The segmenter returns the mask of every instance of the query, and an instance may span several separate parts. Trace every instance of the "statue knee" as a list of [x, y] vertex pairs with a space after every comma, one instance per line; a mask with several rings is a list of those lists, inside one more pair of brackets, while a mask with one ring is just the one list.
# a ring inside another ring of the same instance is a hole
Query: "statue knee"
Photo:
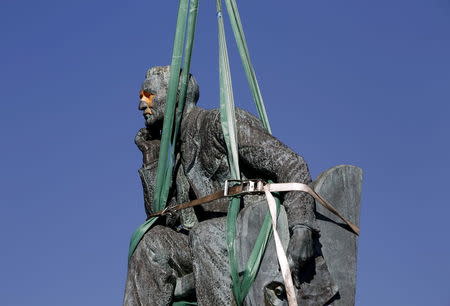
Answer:
[[193, 256], [200, 256], [197, 254], [203, 254], [207, 253], [209, 257], [210, 256], [222, 256], [226, 251], [226, 218], [217, 218], [215, 219], [207, 220], [199, 223], [190, 231], [189, 240], [190, 246], [192, 250], [192, 254], [196, 254]]
[[143, 257], [148, 259], [154, 262], [158, 262], [163, 263], [168, 261], [169, 257], [168, 250], [168, 236], [171, 234], [167, 232], [172, 230], [160, 225], [157, 225], [146, 233], [140, 242], [135, 252], [136, 257]]
[[217, 240], [215, 236], [216, 232], [214, 229], [214, 220], [209, 220], [198, 223], [190, 232], [189, 239], [191, 248], [195, 250], [200, 248], [205, 249], [210, 249], [213, 241]]
[[[204, 231], [205, 226], [204, 223], [206, 222], [200, 222], [202, 223], [198, 223], [195, 227], [190, 230], [189, 239], [189, 243], [192, 249], [196, 249], [200, 247], [204, 247], [205, 236]], [[195, 254], [195, 252], [192, 253]]]

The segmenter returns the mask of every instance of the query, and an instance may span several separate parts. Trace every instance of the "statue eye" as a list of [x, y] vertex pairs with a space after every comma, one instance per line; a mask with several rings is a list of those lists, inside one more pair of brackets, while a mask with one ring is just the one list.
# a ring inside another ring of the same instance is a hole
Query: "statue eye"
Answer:
[[139, 94], [139, 97], [140, 99], [144, 96], [148, 98], [149, 98], [153, 95], [155, 95], [151, 93], [143, 90], [141, 90]]

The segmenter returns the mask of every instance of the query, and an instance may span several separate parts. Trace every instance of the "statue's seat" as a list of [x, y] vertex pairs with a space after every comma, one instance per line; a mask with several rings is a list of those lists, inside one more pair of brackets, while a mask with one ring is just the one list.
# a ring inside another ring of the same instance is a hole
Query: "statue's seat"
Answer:
[[[333, 305], [355, 305], [357, 236], [338, 218], [319, 204], [316, 204], [316, 216], [320, 229], [320, 244], [322, 253], [338, 292], [331, 303]], [[335, 206], [338, 211], [354, 224], [359, 225], [360, 198], [362, 179], [362, 169], [349, 165], [340, 165], [323, 172], [311, 184], [315, 191]], [[265, 299], [266, 305], [288, 305], [283, 296], [282, 284], [282, 279], [279, 270], [273, 238], [271, 238], [267, 246], [257, 277], [244, 302], [245, 305], [261, 305]], [[267, 204], [256, 203], [242, 210], [238, 218], [237, 227], [238, 235], [236, 241], [239, 252], [240, 267], [243, 268], [252, 249], [267, 210]], [[175, 296], [178, 300], [191, 295], [195, 289], [195, 281], [192, 273], [176, 280]], [[283, 244], [286, 249], [289, 242], [289, 236], [286, 213], [282, 207], [278, 220], [278, 231]]]

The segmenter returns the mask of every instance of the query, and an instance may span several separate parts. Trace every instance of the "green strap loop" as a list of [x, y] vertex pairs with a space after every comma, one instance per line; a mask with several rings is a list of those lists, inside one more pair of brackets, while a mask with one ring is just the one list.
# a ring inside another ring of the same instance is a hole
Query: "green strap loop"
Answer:
[[[177, 21], [172, 58], [170, 69], [170, 75], [164, 120], [156, 179], [156, 185], [152, 207], [155, 212], [163, 209], [166, 205], [168, 195], [172, 182], [176, 143], [178, 136], [184, 107], [188, 84], [191, 58], [194, 38], [198, 7], [198, 0], [190, 0], [190, 7], [188, 13], [188, 8], [189, 0], [180, 0]], [[130, 259], [141, 239], [156, 221], [157, 217], [150, 219], [140, 226], [133, 234], [130, 241], [129, 253], [128, 258]], [[180, 78], [180, 71], [184, 45], [185, 43], [183, 70]], [[178, 108], [176, 110], [178, 87], [181, 82]], [[187, 31], [185, 25], [188, 19]]]
[[[271, 219], [269, 213], [267, 213], [241, 278], [239, 276], [237, 258], [235, 246], [236, 228], [236, 222], [240, 207], [240, 199], [233, 198], [230, 202], [227, 218], [227, 243], [229, 255], [233, 294], [238, 305], [242, 304], [256, 277], [267, 244], [272, 231]], [[219, 33], [219, 51], [221, 102], [221, 119], [224, 136], [228, 151], [228, 156], [232, 179], [237, 179], [240, 177], [238, 161], [237, 146], [238, 146], [236, 138], [231, 135], [236, 135], [234, 112], [234, 104], [225, 35], [222, 15], [221, 0], [217, 0], [217, 10]], [[233, 31], [255, 104], [264, 127], [271, 134], [270, 127], [263, 100], [254, 69], [251, 63], [248, 49], [239, 14], [235, 0], [225, 0]], [[276, 197], [277, 209], [278, 213], [280, 202]], [[231, 120], [234, 124], [229, 124]]]
[[198, 305], [196, 302], [179, 301], [178, 301], [177, 302], [173, 302], [172, 305], [173, 306], [183, 306]]
[[191, 59], [194, 42], [194, 37], [198, 12], [198, 0], [191, 0], [190, 4], [189, 13], [188, 23], [187, 28], [187, 35], [184, 53], [185, 61], [184, 59], [183, 68], [181, 74], [181, 88], [182, 88], [179, 99], [179, 104], [176, 110], [175, 120], [175, 124], [173, 136], [171, 144], [172, 154], [172, 160], [175, 160], [176, 142], [178, 138], [180, 129], [182, 116], [184, 109], [189, 80]]
[[227, 48], [223, 19], [221, 13], [221, 5], [220, 0], [217, 0], [218, 23], [219, 53], [220, 104], [221, 123], [228, 153], [228, 160], [232, 179], [239, 180], [240, 178], [240, 174], [238, 156], [238, 150], [234, 101], [233, 91], [231, 77]]
[[251, 92], [258, 111], [258, 113], [263, 125], [269, 133], [271, 133], [271, 129], [267, 114], [265, 108], [263, 99], [257, 79], [255, 71], [251, 62], [247, 44], [240, 17], [239, 12], [237, 6], [236, 0], [225, 0], [226, 5], [228, 14], [238, 48], [239, 52], [244, 68]]
[[143, 236], [152, 226], [158, 218], [157, 217], [153, 217], [148, 220], [137, 228], [133, 234], [130, 240], [128, 256], [128, 260], [130, 260]]
[[[221, 10], [221, 0], [217, 0], [218, 33], [219, 47], [219, 69], [220, 91], [220, 115], [221, 123], [228, 154], [227, 155], [231, 178], [236, 180], [240, 179], [240, 174], [238, 158], [237, 137], [235, 123], [234, 101], [230, 70], [228, 58], [224, 25]], [[235, 246], [236, 228], [236, 219], [240, 209], [241, 199], [238, 197], [233, 197], [230, 201], [227, 216], [227, 244], [228, 254], [230, 261], [230, 271], [232, 282], [232, 287], [233, 293], [236, 299], [241, 295], [240, 289], [241, 285], [238, 273], [238, 269]]]
[[[185, 56], [181, 79], [179, 73], [181, 67], [182, 49], [186, 34], [186, 27], [188, 0], [180, 0], [171, 66], [168, 93], [157, 173], [157, 182], [152, 206], [154, 211], [159, 211], [165, 207], [172, 180], [176, 143], [180, 127], [187, 89], [191, 58], [198, 7], [198, 0], [191, 0], [190, 5], [186, 43], [184, 52]], [[238, 305], [242, 304], [257, 274], [272, 228], [269, 214], [266, 215], [264, 222], [241, 279], [238, 274], [238, 268], [235, 249], [236, 221], [240, 208], [240, 198], [231, 198], [227, 219], [228, 226], [227, 233], [227, 242], [230, 259], [230, 268], [233, 285], [233, 292]], [[229, 164], [232, 178], [239, 179], [240, 175], [238, 160], [237, 138], [234, 114], [234, 103], [233, 94], [221, 8], [221, 0], [217, 0], [217, 8], [219, 28], [220, 63], [220, 77], [221, 123], [227, 145]], [[225, 0], [232, 27], [247, 78], [258, 113], [264, 127], [270, 132], [270, 126], [259, 86], [254, 69], [251, 63], [246, 41], [235, 0]], [[151, 218], [138, 228], [132, 236], [129, 251], [129, 258], [131, 257], [143, 236], [155, 222], [158, 218]], [[181, 84], [178, 109], [176, 104], [179, 81]], [[279, 208], [279, 201], [276, 202]]]
[[188, 4], [189, 0], [180, 0], [174, 43], [172, 58], [170, 69], [170, 74], [164, 120], [163, 124], [161, 141], [156, 179], [156, 185], [152, 207], [155, 212], [161, 210], [165, 207], [170, 186], [171, 185], [166, 183], [171, 180], [169, 176], [171, 176], [174, 162], [171, 158], [171, 154], [169, 153], [172, 137], [174, 117], [174, 113], [176, 105], [183, 48], [185, 37], [185, 31], [186, 25]]

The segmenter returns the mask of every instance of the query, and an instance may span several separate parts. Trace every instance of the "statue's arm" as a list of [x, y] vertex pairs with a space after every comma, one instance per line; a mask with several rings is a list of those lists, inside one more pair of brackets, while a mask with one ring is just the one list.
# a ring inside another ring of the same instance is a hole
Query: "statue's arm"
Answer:
[[153, 138], [147, 128], [142, 128], [137, 132], [135, 139], [135, 143], [139, 149], [142, 153], [143, 158], [143, 162], [142, 167], [138, 170], [141, 180], [143, 189], [145, 209], [147, 216], [152, 213], [152, 204], [154, 192], [154, 188], [156, 185], [156, 175], [158, 163], [158, 159], [160, 144], [160, 139], [151, 139]]
[[[250, 170], [250, 175], [259, 175], [252, 178], [272, 179], [275, 182], [294, 182], [307, 184], [311, 182], [311, 178], [308, 167], [304, 159], [267, 132], [256, 118], [245, 111], [236, 110], [236, 122], [238, 131], [239, 159], [241, 171]], [[299, 288], [300, 284], [300, 272], [303, 265], [314, 256], [313, 233], [318, 230], [314, 213], [315, 209], [315, 203], [312, 197], [305, 193], [292, 191], [284, 193], [284, 199], [283, 204], [286, 210], [291, 236], [287, 252], [295, 285]]]
[[[282, 183], [286, 182], [311, 183], [311, 178], [308, 167], [303, 158], [294, 152], [276, 138], [271, 135], [263, 128], [258, 119], [243, 110], [236, 109], [236, 121], [238, 132], [238, 140], [240, 164], [241, 169], [248, 170], [263, 179], [270, 179], [276, 182]], [[311, 196], [302, 192], [286, 192], [284, 196], [283, 204], [286, 210], [290, 229], [298, 225], [305, 225], [313, 229], [317, 229], [314, 212], [315, 208], [315, 202]]]

